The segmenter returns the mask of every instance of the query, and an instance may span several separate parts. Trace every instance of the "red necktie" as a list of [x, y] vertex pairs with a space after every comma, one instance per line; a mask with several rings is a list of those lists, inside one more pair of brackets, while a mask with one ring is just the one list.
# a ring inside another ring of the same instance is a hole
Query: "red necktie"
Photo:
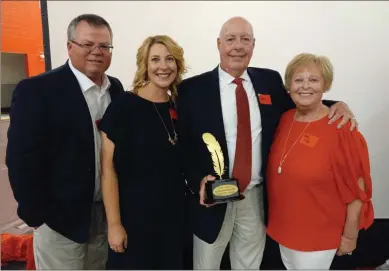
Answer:
[[242, 83], [243, 79], [241, 78], [237, 78], [232, 82], [237, 85], [236, 90], [237, 121], [237, 133], [236, 148], [234, 164], [232, 175], [238, 180], [239, 186], [242, 194], [251, 180], [252, 166], [252, 145], [251, 132], [250, 115], [248, 98], [245, 90]]

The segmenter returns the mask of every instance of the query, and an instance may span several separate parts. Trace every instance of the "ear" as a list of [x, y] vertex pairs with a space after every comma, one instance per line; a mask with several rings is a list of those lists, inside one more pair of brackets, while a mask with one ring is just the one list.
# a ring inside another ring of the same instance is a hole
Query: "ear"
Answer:
[[253, 47], [255, 47], [255, 41], [256, 41], [254, 37], [253, 42]]
[[220, 38], [217, 38], [217, 47], [220, 52], [220, 46], [221, 42]]
[[68, 51], [71, 50], [73, 44], [72, 43], [68, 41], [67, 43], [67, 47]]

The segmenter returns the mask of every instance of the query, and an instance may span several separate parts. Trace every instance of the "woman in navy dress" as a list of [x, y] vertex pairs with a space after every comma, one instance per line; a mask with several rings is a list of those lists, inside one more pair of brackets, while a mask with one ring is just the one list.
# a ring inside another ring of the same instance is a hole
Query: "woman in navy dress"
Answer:
[[107, 269], [182, 269], [183, 251], [185, 181], [181, 171], [178, 156], [179, 135], [177, 133], [177, 116], [174, 109], [174, 103], [177, 93], [176, 86], [182, 79], [182, 75], [186, 71], [182, 48], [168, 36], [148, 37], [137, 51], [137, 70], [133, 83], [133, 89], [111, 103], [99, 125], [102, 133], [102, 192], [108, 223], [108, 241], [110, 246]]

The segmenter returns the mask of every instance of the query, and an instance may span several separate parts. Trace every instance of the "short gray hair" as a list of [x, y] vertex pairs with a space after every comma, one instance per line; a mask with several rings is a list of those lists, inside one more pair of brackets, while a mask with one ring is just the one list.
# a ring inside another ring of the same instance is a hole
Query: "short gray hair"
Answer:
[[105, 19], [98, 15], [92, 14], [82, 14], [73, 19], [70, 23], [67, 29], [67, 38], [69, 42], [75, 38], [75, 34], [76, 28], [80, 22], [84, 21], [88, 23], [90, 25], [96, 27], [107, 27], [110, 33], [111, 39], [112, 41], [113, 35], [112, 30], [109, 24]]

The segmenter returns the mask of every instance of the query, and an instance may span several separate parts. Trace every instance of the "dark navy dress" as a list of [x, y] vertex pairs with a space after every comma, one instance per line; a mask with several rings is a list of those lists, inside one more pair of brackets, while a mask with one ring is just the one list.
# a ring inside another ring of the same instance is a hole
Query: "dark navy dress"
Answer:
[[115, 145], [113, 161], [118, 178], [120, 209], [122, 223], [128, 235], [128, 246], [124, 253], [119, 253], [109, 250], [108, 263], [107, 269], [182, 269], [183, 252], [185, 181], [181, 173], [178, 152], [178, 145], [172, 145], [168, 140], [168, 135], [163, 123], [164, 122], [171, 136], [175, 137], [169, 112], [170, 103], [154, 103], [142, 98], [131, 92], [127, 92], [111, 103], [99, 125], [100, 129], [106, 133], [108, 137]]

